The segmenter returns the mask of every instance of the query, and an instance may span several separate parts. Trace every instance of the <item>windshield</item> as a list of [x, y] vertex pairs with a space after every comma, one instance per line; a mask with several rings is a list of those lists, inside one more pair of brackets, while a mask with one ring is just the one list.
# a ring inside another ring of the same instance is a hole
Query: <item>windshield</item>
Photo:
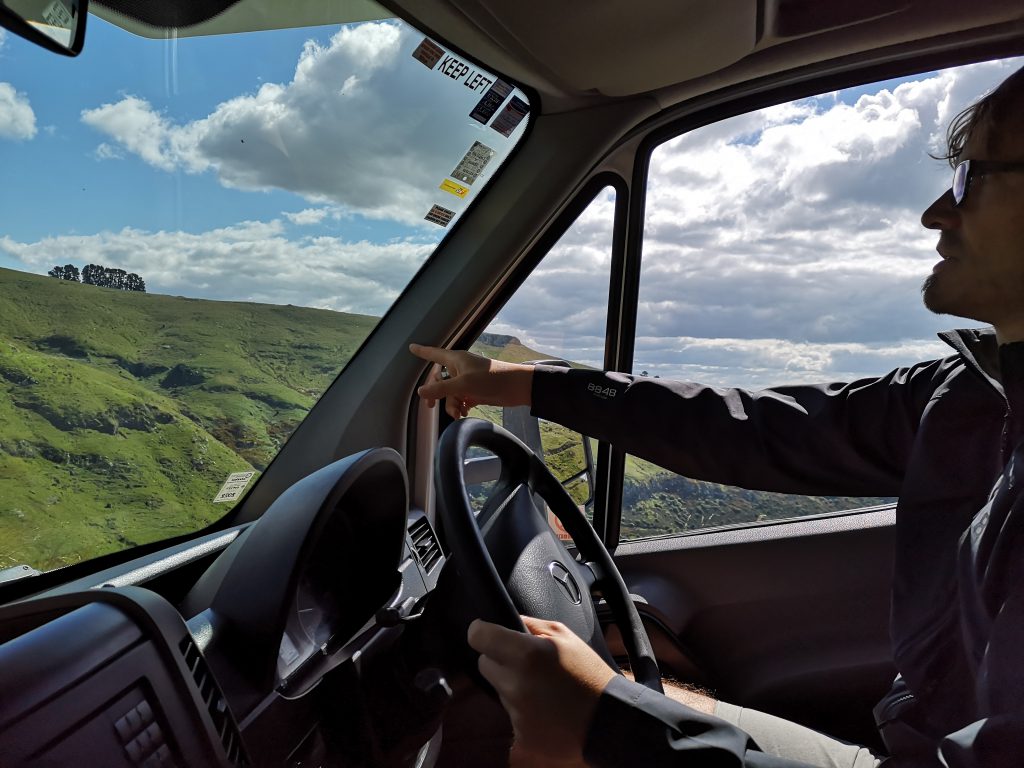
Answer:
[[41, 571], [201, 528], [225, 514], [253, 483], [439, 242], [496, 171], [526, 129], [528, 106], [525, 94], [401, 22], [387, 19], [347, 25], [160, 40], [139, 37], [91, 16], [84, 53], [75, 60], [58, 57], [0, 30], [0, 202], [4, 222], [0, 231], [0, 570], [25, 563]]

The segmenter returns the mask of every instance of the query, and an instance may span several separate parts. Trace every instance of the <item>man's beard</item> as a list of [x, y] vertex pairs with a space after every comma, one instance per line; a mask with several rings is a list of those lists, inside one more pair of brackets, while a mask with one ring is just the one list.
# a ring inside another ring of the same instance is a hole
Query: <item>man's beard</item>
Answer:
[[992, 324], [994, 320], [989, 311], [984, 311], [978, 307], [978, 300], [972, 300], [970, 294], [955, 284], [948, 282], [949, 275], [946, 276], [947, 282], [944, 289], [941, 275], [933, 273], [928, 275], [923, 282], [921, 289], [923, 303], [926, 309], [937, 315], [948, 315], [988, 324]]
[[936, 314], [944, 314], [948, 311], [944, 309], [936, 302], [937, 298], [935, 294], [936, 290], [937, 274], [929, 274], [923, 282], [921, 289], [922, 298], [925, 308]]

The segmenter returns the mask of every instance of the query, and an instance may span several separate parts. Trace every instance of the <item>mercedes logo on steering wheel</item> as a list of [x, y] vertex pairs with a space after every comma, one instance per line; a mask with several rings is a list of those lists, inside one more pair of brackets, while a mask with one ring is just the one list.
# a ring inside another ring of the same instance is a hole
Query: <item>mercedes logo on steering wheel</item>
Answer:
[[580, 605], [582, 601], [582, 594], [580, 589], [570, 572], [560, 561], [552, 561], [548, 567], [549, 572], [558, 585], [563, 594], [575, 605]]

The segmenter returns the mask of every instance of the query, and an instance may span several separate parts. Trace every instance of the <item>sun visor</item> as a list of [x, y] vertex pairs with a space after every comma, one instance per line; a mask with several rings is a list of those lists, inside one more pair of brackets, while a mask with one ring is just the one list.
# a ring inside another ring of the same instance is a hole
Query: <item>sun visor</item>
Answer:
[[372, 0], [245, 0], [95, 0], [90, 5], [90, 13], [135, 34], [148, 38], [186, 37], [357, 22], [392, 17], [393, 14]]

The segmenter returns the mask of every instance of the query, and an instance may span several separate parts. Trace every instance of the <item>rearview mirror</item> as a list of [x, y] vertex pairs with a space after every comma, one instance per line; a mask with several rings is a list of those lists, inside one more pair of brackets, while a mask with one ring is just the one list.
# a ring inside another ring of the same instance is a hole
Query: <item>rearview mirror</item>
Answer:
[[0, 25], [20, 36], [47, 49], [64, 55], [76, 56], [83, 48], [87, 11], [87, 0], [0, 0]]

